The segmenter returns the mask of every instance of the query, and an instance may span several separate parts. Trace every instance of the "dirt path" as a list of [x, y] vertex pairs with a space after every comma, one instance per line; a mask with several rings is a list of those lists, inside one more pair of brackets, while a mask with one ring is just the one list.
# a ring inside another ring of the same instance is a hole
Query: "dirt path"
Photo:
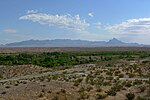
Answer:
[[120, 78], [118, 79], [123, 81], [124, 80], [134, 81], [132, 80], [149, 80], [149, 78]]
[[[56, 74], [56, 72], [45, 72], [47, 73], [35, 74], [29, 75], [17, 77], [15, 77], [7, 79], [0, 80], [0, 82], [4, 82], [17, 80], [26, 79], [35, 78], [48, 75], [51, 74]], [[57, 73], [58, 73], [58, 72], [57, 71]]]

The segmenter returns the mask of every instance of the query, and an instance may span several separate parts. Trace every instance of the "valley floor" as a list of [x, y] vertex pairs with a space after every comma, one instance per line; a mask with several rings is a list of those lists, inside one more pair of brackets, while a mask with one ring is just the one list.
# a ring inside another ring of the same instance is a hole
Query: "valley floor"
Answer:
[[[146, 56], [142, 56], [138, 53], [134, 55], [122, 55], [122, 53], [119, 55], [108, 55], [104, 53], [105, 55], [101, 56], [97, 55], [97, 56], [90, 55], [82, 56], [78, 56], [78, 58], [83, 59], [88, 59], [89, 62], [91, 58], [96, 62], [90, 62], [85, 64], [71, 65], [52, 67], [43, 67], [35, 65], [30, 64], [22, 65], [13, 65], [15, 66], [6, 65], [0, 66], [0, 100], [150, 100], [150, 56], [145, 52]], [[5, 64], [6, 61], [2, 63]], [[72, 57], [68, 58], [73, 59]]]

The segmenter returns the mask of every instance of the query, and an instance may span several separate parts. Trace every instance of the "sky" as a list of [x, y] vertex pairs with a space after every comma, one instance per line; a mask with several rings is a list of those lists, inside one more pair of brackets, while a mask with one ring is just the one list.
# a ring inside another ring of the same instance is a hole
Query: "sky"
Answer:
[[150, 44], [150, 0], [1, 0], [0, 3], [0, 44], [4, 44], [13, 42], [22, 41], [33, 39], [43, 40], [60, 39], [73, 39], [73, 40], [77, 39], [95, 41], [108, 41], [109, 39], [116, 38], [124, 42], [138, 43], [143, 44]]

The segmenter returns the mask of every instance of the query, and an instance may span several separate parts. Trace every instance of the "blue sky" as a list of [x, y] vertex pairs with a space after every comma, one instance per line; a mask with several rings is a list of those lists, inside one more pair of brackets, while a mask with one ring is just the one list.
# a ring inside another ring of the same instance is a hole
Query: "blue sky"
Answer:
[[0, 44], [3, 44], [13, 42], [26, 40], [33, 39], [38, 39], [42, 40], [47, 39], [73, 39], [92, 40], [96, 41], [107, 40], [114, 38], [117, 38], [125, 42], [134, 42], [146, 44], [150, 44], [150, 9], [149, 4], [150, 6], [150, 0], [43, 0], [1, 0], [0, 3]]

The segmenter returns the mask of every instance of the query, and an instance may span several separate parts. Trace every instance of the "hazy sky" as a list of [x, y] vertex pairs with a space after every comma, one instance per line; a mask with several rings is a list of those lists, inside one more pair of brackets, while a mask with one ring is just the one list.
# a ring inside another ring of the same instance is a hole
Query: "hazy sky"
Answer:
[[42, 40], [47, 39], [73, 39], [94, 40], [108, 40], [112, 38], [117, 38], [125, 42], [134, 42], [141, 43], [150, 44], [150, 0], [1, 0], [0, 3], [0, 44], [32, 39], [38, 39]]

